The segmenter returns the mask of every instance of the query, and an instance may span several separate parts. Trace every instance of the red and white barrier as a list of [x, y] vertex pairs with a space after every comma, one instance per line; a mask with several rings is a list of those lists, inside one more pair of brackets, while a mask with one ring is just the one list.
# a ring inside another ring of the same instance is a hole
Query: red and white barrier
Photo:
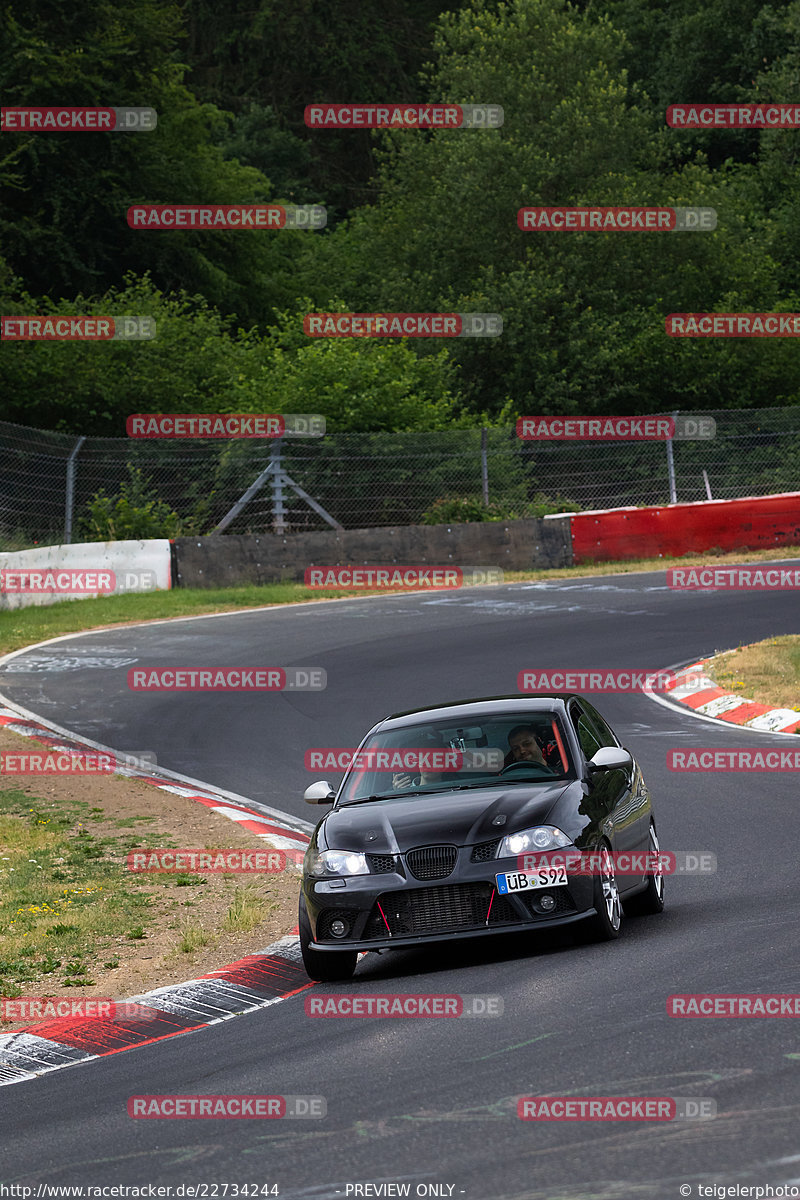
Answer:
[[763, 549], [800, 544], [800, 492], [788, 492], [769, 496], [638, 508], [632, 507], [575, 513], [570, 515], [573, 562], [576, 566], [582, 563], [662, 556], [676, 557], [689, 553], [702, 553], [714, 548], [727, 551]]

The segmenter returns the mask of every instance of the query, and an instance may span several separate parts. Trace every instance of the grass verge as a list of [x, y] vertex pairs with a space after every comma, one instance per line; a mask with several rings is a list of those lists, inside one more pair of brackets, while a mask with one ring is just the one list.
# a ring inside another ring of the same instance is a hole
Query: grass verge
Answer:
[[48, 976], [55, 987], [95, 987], [94, 972], [115, 952], [121, 938], [146, 935], [153, 904], [152, 895], [125, 868], [126, 851], [139, 844], [152, 845], [145, 830], [119, 837], [98, 836], [90, 831], [90, 823], [97, 810], [91, 811], [89, 804], [75, 799], [45, 800], [13, 787], [0, 791], [0, 922], [3, 932], [0, 954], [0, 994], [12, 998], [21, 994], [21, 986]]
[[720, 686], [757, 702], [776, 707], [800, 710], [800, 635], [785, 635], [768, 639], [715, 656], [708, 664], [707, 672]]
[[[291, 929], [296, 919], [298, 879], [296, 869], [253, 875], [131, 872], [127, 869], [127, 852], [141, 848], [265, 848], [260, 837], [187, 797], [166, 793], [139, 780], [116, 776], [13, 778], [0, 774], [0, 997], [94, 995], [119, 999], [204, 973], [263, 949]], [[0, 728], [0, 751], [14, 750], [21, 736]]]

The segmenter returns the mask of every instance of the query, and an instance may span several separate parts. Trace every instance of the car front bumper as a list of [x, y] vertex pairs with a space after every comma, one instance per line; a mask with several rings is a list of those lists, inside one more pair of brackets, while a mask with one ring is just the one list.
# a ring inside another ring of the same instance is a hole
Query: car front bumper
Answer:
[[[592, 877], [572, 876], [566, 885], [504, 895], [497, 893], [495, 874], [516, 868], [512, 860], [495, 860], [487, 872], [487, 864], [476, 865], [444, 879], [425, 882], [396, 873], [347, 877], [344, 881], [304, 879], [304, 893], [313, 931], [312, 949], [320, 951], [388, 949], [494, 934], [531, 931], [572, 924], [594, 913], [594, 889]], [[330, 925], [338, 919], [347, 926], [344, 936], [334, 937]], [[553, 898], [553, 906], [546, 912], [540, 902], [546, 894]]]

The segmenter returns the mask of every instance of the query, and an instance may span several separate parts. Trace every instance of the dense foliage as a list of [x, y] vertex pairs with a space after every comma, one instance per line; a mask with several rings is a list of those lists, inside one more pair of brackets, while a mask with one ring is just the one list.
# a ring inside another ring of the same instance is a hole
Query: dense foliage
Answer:
[[[5, 105], [149, 105], [159, 110], [154, 133], [13, 133], [0, 137], [0, 304], [3, 313], [137, 313], [155, 317], [159, 334], [151, 344], [4, 343], [0, 363], [4, 419], [91, 435], [122, 436], [129, 412], [295, 411], [324, 413], [332, 430], [397, 431], [507, 421], [524, 412], [615, 413], [796, 404], [796, 346], [792, 339], [669, 339], [663, 325], [669, 311], [800, 311], [797, 280], [800, 261], [800, 130], [684, 132], [665, 126], [664, 107], [680, 101], [793, 101], [800, 67], [800, 0], [669, 0], [518, 0], [441, 4], [433, 0], [342, 0], [337, 4], [136, 0], [122, 8], [106, 0], [9, 0], [0, 13], [0, 77]], [[390, 99], [502, 103], [506, 121], [500, 130], [373, 133], [307, 129], [302, 119], [306, 103]], [[124, 217], [131, 203], [270, 201], [324, 203], [329, 225], [321, 232], [133, 231]], [[522, 233], [515, 220], [522, 204], [710, 204], [719, 214], [714, 233]], [[302, 332], [302, 314], [315, 309], [367, 311], [499, 311], [505, 331], [498, 339], [310, 340]]]

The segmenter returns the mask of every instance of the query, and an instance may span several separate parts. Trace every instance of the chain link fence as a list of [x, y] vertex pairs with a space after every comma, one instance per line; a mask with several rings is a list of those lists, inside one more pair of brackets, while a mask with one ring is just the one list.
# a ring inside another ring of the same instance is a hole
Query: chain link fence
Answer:
[[683, 415], [713, 417], [717, 427], [714, 440], [631, 442], [523, 442], [512, 427], [419, 433], [339, 433], [312, 440], [144, 440], [79, 437], [0, 422], [0, 550], [21, 549], [37, 544], [210, 533], [222, 524], [226, 533], [285, 533], [333, 527], [356, 528], [414, 524], [433, 520], [464, 520], [468, 505], [478, 512], [487, 501], [494, 517], [519, 517], [572, 508], [593, 509], [754, 496], [800, 489], [800, 407], [748, 410], [710, 410]]

